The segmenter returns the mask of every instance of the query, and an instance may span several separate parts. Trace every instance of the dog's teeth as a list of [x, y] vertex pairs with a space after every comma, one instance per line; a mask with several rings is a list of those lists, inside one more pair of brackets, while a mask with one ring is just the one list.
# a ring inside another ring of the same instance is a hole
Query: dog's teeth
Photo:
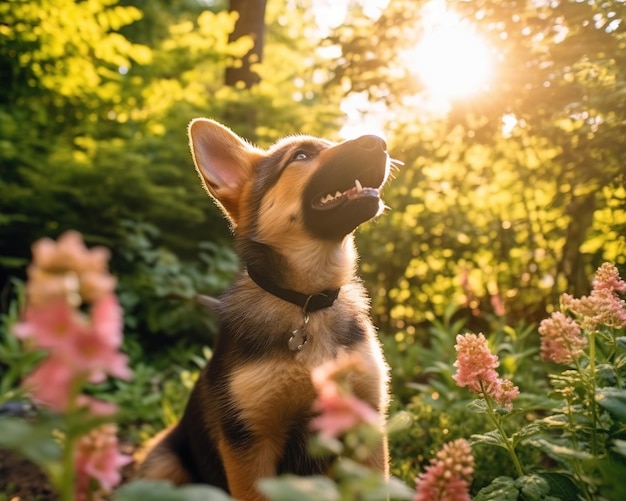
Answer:
[[336, 191], [334, 198], [337, 198], [342, 196], [342, 193], [340, 191]]
[[363, 189], [361, 184], [358, 179], [355, 179], [355, 185], [358, 192], [361, 192], [362, 190]]

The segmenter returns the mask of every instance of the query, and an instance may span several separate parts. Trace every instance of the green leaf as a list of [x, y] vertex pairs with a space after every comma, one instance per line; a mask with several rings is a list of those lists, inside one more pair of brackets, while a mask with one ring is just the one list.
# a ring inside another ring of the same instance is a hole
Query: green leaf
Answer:
[[491, 484], [481, 489], [474, 498], [474, 501], [517, 501], [519, 498], [519, 489], [516, 484], [514, 479], [505, 476], [501, 476], [494, 479]]
[[386, 426], [387, 434], [390, 435], [408, 430], [413, 422], [413, 415], [409, 412], [405, 411], [401, 411], [394, 414], [388, 421]]
[[550, 488], [549, 495], [561, 500], [578, 499], [582, 499], [582, 494], [580, 490], [572, 480], [571, 478], [566, 475], [560, 473], [546, 472], [542, 472], [535, 475], [535, 476], [539, 476], [546, 480]]
[[483, 413], [488, 411], [488, 408], [486, 403], [484, 399], [474, 399], [474, 400], [467, 404], [467, 407], [470, 411], [479, 413]]
[[561, 462], [574, 459], [584, 461], [591, 460], [595, 457], [591, 453], [574, 449], [570, 447], [550, 442], [544, 439], [540, 439], [536, 440], [532, 440], [528, 442], [530, 444], [541, 449], [553, 458]]
[[0, 447], [18, 451], [26, 457], [37, 464], [45, 467], [61, 459], [61, 447], [52, 437], [52, 427], [45, 425], [32, 425], [21, 419], [15, 418], [0, 418]]
[[470, 437], [471, 445], [489, 445], [501, 447], [506, 449], [507, 447], [501, 434], [497, 430], [493, 430], [489, 432], [484, 434], [475, 434]]
[[536, 435], [544, 430], [544, 427], [541, 422], [533, 422], [531, 423], [512, 435], [511, 438], [514, 447], [522, 441], [527, 438]]
[[626, 458], [626, 440], [616, 439], [613, 442], [613, 447], [611, 447], [612, 450], [617, 453]]
[[622, 421], [626, 421], [626, 390], [617, 388], [607, 387], [608, 388], [603, 388], [596, 391], [596, 400], [599, 405], [610, 412], [612, 414], [618, 419]]
[[614, 460], [617, 458], [607, 458], [598, 462], [597, 465], [599, 471], [602, 476], [603, 482], [602, 493], [605, 499], [618, 500], [626, 499], [626, 482], [622, 481], [626, 476], [626, 464], [622, 461]]
[[333, 437], [330, 437], [323, 434], [317, 434], [312, 437], [309, 443], [309, 449], [311, 454], [315, 457], [326, 457], [340, 455], [343, 451], [343, 442]]
[[209, 486], [190, 485], [181, 487], [176, 487], [168, 481], [161, 481], [137, 480], [125, 485], [116, 491], [114, 497], [114, 501], [142, 501], [146, 500], [155, 501], [232, 501], [232, 498], [222, 490], [215, 487]]
[[516, 479], [515, 483], [521, 490], [524, 500], [529, 501], [542, 500], [546, 497], [550, 490], [548, 482], [538, 475], [526, 475]]
[[337, 461], [333, 467], [333, 471], [345, 499], [346, 499], [345, 493], [349, 493], [349, 499], [358, 499], [364, 501], [378, 501], [386, 499], [405, 500], [412, 500], [415, 492], [398, 479], [393, 477], [387, 480], [379, 470], [374, 470], [352, 460], [346, 458], [342, 458]]
[[337, 486], [332, 480], [327, 477], [322, 476], [300, 477], [293, 475], [284, 475], [279, 477], [262, 479], [258, 482], [257, 487], [262, 493], [273, 501], [292, 501], [297, 499], [299, 501], [338, 501], [341, 499]]

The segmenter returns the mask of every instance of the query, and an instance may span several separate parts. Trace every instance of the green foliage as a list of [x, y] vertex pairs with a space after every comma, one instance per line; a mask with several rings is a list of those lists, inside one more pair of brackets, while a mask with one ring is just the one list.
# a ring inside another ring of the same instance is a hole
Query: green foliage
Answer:
[[[403, 59], [403, 49], [410, 50], [426, 27], [421, 21], [421, 2], [395, 0], [374, 24], [356, 23], [340, 26], [326, 44], [341, 47], [343, 56], [336, 65], [333, 82], [369, 93], [373, 101], [386, 100], [389, 111], [389, 133], [392, 155], [406, 163], [383, 194], [391, 212], [359, 235], [364, 273], [373, 293], [376, 319], [386, 332], [395, 332], [442, 315], [450, 298], [467, 307], [466, 316], [494, 312], [511, 320], [537, 321], [561, 290], [579, 294], [588, 288], [587, 276], [603, 259], [624, 266], [624, 220], [625, 202], [623, 156], [619, 146], [624, 116], [624, 71], [616, 62], [624, 58], [622, 2], [566, 2], [558, 7], [515, 2], [506, 4], [489, 0], [454, 3], [454, 8], [494, 47], [494, 70], [489, 92], [451, 101], [448, 114], [432, 116], [429, 99]], [[512, 129], [504, 128], [504, 119], [514, 123]]]
[[[400, 353], [386, 350], [387, 358], [392, 368], [392, 374], [397, 380], [394, 385], [394, 395], [398, 397], [391, 407], [398, 409], [409, 423], [408, 427], [400, 433], [390, 434], [390, 445], [393, 473], [407, 482], [411, 482], [426, 465], [429, 458], [447, 442], [464, 437], [472, 437], [473, 451], [476, 463], [473, 487], [474, 491], [490, 484], [494, 475], [494, 465], [498, 465], [499, 473], [503, 475], [515, 476], [515, 469], [509, 458], [500, 435], [485, 432], [485, 422], [484, 413], [486, 409], [481, 400], [474, 400], [467, 390], [458, 387], [452, 376], [456, 370], [453, 366], [456, 356], [454, 349], [455, 340], [464, 322], [452, 320], [456, 309], [449, 307], [445, 318], [435, 320], [430, 331], [430, 344], [426, 346], [409, 345], [408, 349]], [[516, 328], [504, 326], [489, 336], [489, 343], [499, 355], [505, 374], [524, 390], [517, 401], [532, 415], [546, 409], [546, 399], [541, 395], [547, 392], [544, 368], [536, 363], [536, 349], [531, 349], [530, 345], [537, 342], [536, 332], [531, 328], [521, 325]], [[524, 416], [518, 412], [508, 417], [504, 426], [517, 443], [526, 435], [519, 431], [524, 425]], [[532, 464], [541, 462], [540, 454], [530, 448], [523, 448], [519, 453], [523, 462]], [[398, 375], [395, 368], [400, 365], [416, 368], [415, 377], [419, 374], [419, 380], [415, 382]], [[497, 449], [482, 446], [497, 445]]]
[[181, 487], [174, 487], [171, 483], [162, 481], [151, 481], [143, 480], [133, 482], [117, 490], [113, 499], [116, 501], [139, 501], [149, 499], [155, 501], [203, 501], [207, 500], [216, 501], [231, 501], [232, 498], [219, 489], [209, 486], [201, 486], [197, 485]]
[[43, 353], [24, 351], [19, 340], [11, 333], [11, 329], [19, 317], [19, 307], [24, 304], [24, 284], [13, 278], [12, 283], [18, 293], [18, 298], [10, 302], [6, 313], [0, 313], [0, 406], [10, 401], [18, 401], [22, 396], [19, 385], [23, 378], [32, 371], [35, 366], [42, 358]]
[[[153, 339], [157, 344], [161, 336], [199, 342], [212, 340], [204, 333], [216, 331], [215, 318], [196, 300], [201, 294], [218, 295], [230, 282], [238, 266], [237, 258], [230, 247], [220, 246], [210, 241], [197, 243], [194, 261], [184, 260], [165, 247], [156, 243], [162, 240], [160, 231], [152, 225], [123, 221], [119, 223], [126, 234], [117, 257], [119, 269], [122, 273], [119, 285], [120, 300], [126, 311], [125, 321], [130, 331], [148, 332], [160, 336]], [[145, 349], [150, 347], [150, 340], [146, 340]]]
[[514, 479], [506, 476], [498, 477], [488, 486], [480, 490], [477, 495], [473, 498], [475, 501], [502, 500], [515, 500], [522, 499], [530, 501], [553, 501], [577, 498], [578, 492], [570, 481], [566, 477], [559, 475], [534, 474]]

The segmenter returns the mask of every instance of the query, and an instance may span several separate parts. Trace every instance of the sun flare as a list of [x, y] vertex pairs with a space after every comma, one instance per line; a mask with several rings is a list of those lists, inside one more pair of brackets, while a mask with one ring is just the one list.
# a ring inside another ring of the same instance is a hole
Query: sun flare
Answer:
[[429, 93], [444, 99], [452, 99], [467, 96], [487, 88], [491, 72], [492, 53], [489, 46], [480, 36], [471, 24], [464, 20], [455, 12], [447, 9], [445, 1], [433, 0], [423, 8], [422, 22], [424, 26], [424, 33], [414, 49], [405, 52], [403, 56], [404, 63], [421, 81]]

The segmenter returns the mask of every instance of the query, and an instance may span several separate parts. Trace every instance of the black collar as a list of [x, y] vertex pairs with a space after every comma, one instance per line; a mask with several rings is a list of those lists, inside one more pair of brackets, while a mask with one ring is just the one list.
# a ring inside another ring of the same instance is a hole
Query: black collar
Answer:
[[282, 288], [260, 273], [258, 271], [248, 267], [247, 271], [249, 276], [259, 287], [283, 300], [287, 301], [302, 308], [305, 314], [327, 308], [332, 306], [341, 289], [324, 290], [316, 294], [308, 295], [288, 289]]

